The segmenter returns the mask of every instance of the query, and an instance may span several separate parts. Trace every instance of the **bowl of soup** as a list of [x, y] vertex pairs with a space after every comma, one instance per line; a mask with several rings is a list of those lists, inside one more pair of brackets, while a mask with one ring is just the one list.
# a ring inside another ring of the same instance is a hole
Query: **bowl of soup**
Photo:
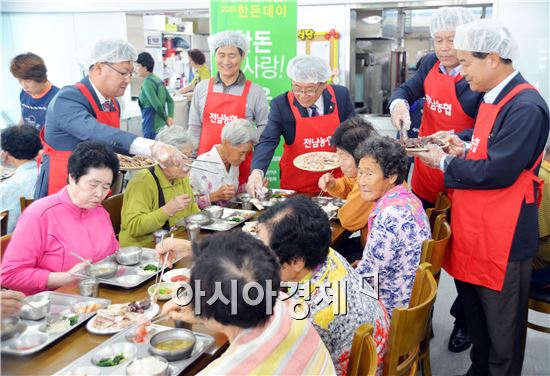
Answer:
[[191, 355], [196, 342], [196, 338], [193, 332], [189, 330], [179, 328], [177, 329], [172, 329], [160, 332], [153, 336], [150, 341], [150, 352], [154, 355], [161, 356], [169, 361], [173, 361], [187, 358]]

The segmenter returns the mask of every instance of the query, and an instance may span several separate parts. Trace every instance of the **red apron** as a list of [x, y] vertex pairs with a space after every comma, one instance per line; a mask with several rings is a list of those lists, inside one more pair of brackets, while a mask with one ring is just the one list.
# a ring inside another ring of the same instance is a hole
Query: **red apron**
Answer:
[[[284, 144], [283, 153], [280, 162], [280, 182], [281, 188], [288, 189], [292, 189], [302, 193], [319, 193], [318, 180], [325, 172], [310, 172], [299, 169], [294, 166], [293, 162], [296, 157], [303, 154], [311, 152], [326, 151], [333, 152], [336, 150], [330, 146], [330, 138], [340, 123], [338, 112], [338, 108], [333, 88], [327, 84], [327, 89], [331, 96], [331, 100], [334, 105], [334, 111], [330, 114], [311, 117], [302, 117], [298, 109], [294, 104], [294, 95], [290, 90], [287, 95], [296, 123], [296, 133], [294, 143], [291, 145]], [[333, 174], [336, 179], [342, 176], [342, 171], [338, 168]]]
[[[444, 268], [456, 279], [495, 290], [501, 291], [504, 279], [510, 251], [523, 200], [528, 204], [534, 203], [533, 184], [539, 182], [539, 202], [541, 197], [542, 182], [533, 172], [541, 161], [542, 153], [531, 169], [523, 171], [513, 185], [506, 188], [486, 190], [454, 189], [451, 227], [453, 232], [451, 247], [444, 261]], [[524, 83], [515, 87], [497, 104], [481, 103], [472, 138], [472, 145], [466, 156], [466, 160], [487, 160], [487, 143], [496, 119], [503, 106], [522, 90], [536, 90], [531, 85]]]
[[[68, 167], [68, 160], [73, 150], [63, 151], [57, 150], [46, 143], [44, 135], [44, 127], [40, 133], [40, 137], [44, 148], [44, 154], [49, 156], [48, 194], [49, 195], [57, 192], [67, 185]], [[86, 86], [78, 81], [75, 85], [87, 99], [95, 112], [97, 121], [115, 128], [119, 128], [120, 124], [120, 110], [114, 98], [110, 98], [115, 107], [116, 111], [110, 112], [106, 112], [101, 109], [99, 109], [92, 95]]]
[[[460, 74], [454, 77], [440, 73], [440, 62], [437, 62], [430, 71], [424, 82], [425, 100], [421, 125], [419, 132], [419, 136], [428, 136], [438, 131], [451, 131], [460, 132], [473, 127], [474, 123], [474, 119], [469, 116], [464, 112], [456, 94], [456, 83], [463, 78]], [[414, 166], [411, 183], [412, 190], [421, 198], [435, 204], [437, 193], [445, 191], [443, 174], [440, 170], [429, 167], [422, 162], [418, 157], [414, 157]]]
[[[211, 78], [209, 82], [208, 90], [203, 113], [202, 126], [198, 151], [198, 156], [211, 150], [214, 145], [221, 143], [221, 132], [224, 126], [229, 122], [238, 118], [246, 119], [247, 96], [252, 82], [247, 79], [241, 96], [223, 93], [213, 92], [213, 85], [215, 78]], [[239, 167], [239, 185], [246, 183], [250, 174], [250, 170], [253, 153], [249, 153], [246, 158]]]

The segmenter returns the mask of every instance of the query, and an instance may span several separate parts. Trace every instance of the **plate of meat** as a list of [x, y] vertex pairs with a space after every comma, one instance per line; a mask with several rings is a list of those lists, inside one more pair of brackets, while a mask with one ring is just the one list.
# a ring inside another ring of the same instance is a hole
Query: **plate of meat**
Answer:
[[148, 168], [155, 166], [157, 162], [150, 158], [145, 156], [128, 156], [120, 154], [116, 154], [119, 160], [120, 170], [123, 171], [127, 171], [138, 170]]
[[158, 304], [152, 305], [149, 299], [143, 301], [126, 303], [124, 304], [112, 304], [103, 309], [98, 310], [96, 315], [87, 323], [86, 328], [90, 333], [102, 335], [116, 333], [133, 325], [145, 322], [153, 317], [159, 312], [160, 308]]
[[407, 152], [421, 152], [428, 151], [427, 147], [430, 143], [441, 147], [441, 148], [445, 148], [450, 145], [446, 142], [444, 142], [437, 138], [429, 136], [426, 137], [422, 137], [405, 139], [401, 139], [397, 141], [397, 142], [404, 147]]
[[309, 153], [303, 154], [296, 157], [293, 162], [294, 166], [302, 170], [314, 172], [323, 172], [332, 170], [340, 167], [339, 159], [336, 153], [332, 152], [311, 152]]

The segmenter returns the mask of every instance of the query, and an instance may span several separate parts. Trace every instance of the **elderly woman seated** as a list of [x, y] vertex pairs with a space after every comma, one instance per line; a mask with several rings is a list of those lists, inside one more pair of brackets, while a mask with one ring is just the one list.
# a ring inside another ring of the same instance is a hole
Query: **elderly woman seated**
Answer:
[[[122, 246], [150, 246], [153, 240], [152, 233], [162, 228], [168, 230], [180, 220], [189, 215], [199, 211], [194, 199], [188, 176], [188, 170], [176, 167], [163, 167], [157, 165], [151, 168], [139, 171], [130, 181], [125, 191], [121, 215], [121, 228], [119, 239]], [[190, 155], [193, 147], [191, 140], [183, 128], [179, 126], [172, 126], [161, 129], [156, 137], [157, 141], [176, 147], [185, 155]]]
[[403, 185], [407, 170], [407, 158], [404, 148], [390, 138], [377, 136], [371, 138], [358, 146], [355, 152], [355, 157], [358, 164], [358, 182], [364, 201], [376, 201], [368, 221], [369, 233], [362, 259], [358, 264], [357, 271], [362, 274], [378, 274], [380, 296], [390, 316], [395, 307], [408, 307], [411, 291], [419, 262], [423, 240], [431, 238], [430, 226], [420, 200]]
[[[194, 261], [188, 288], [193, 292], [193, 301], [189, 306], [177, 298], [165, 304], [162, 311], [173, 319], [202, 324], [215, 331], [224, 333], [228, 337], [230, 345], [226, 351], [200, 373], [207, 375], [267, 374], [310, 375], [316, 374], [331, 375], [335, 372], [329, 353], [309, 320], [296, 320], [291, 316], [289, 300], [279, 292], [280, 284], [280, 267], [274, 254], [263, 244], [252, 236], [240, 231], [212, 235], [193, 245]], [[185, 241], [166, 241], [156, 249], [168, 250], [166, 244], [182, 246], [179, 251], [188, 246]]]
[[297, 285], [302, 295], [311, 294], [310, 296], [292, 296], [300, 302], [306, 302], [309, 318], [322, 338], [330, 353], [338, 374], [346, 374], [354, 332], [362, 323], [369, 322], [374, 326], [375, 338], [379, 361], [382, 362], [389, 325], [388, 319], [382, 304], [363, 289], [361, 277], [339, 253], [330, 248], [331, 236], [331, 228], [328, 218], [321, 208], [307, 197], [299, 196], [277, 204], [266, 211], [259, 218], [258, 233], [263, 242], [275, 252], [281, 265], [281, 280]]
[[327, 192], [332, 196], [347, 200], [345, 204], [338, 210], [338, 217], [343, 227], [349, 232], [361, 231], [361, 237], [352, 237], [346, 240], [338, 250], [348, 261], [352, 262], [360, 258], [365, 245], [368, 232], [368, 217], [375, 203], [363, 200], [356, 180], [357, 168], [353, 154], [357, 146], [372, 135], [378, 135], [372, 125], [360, 117], [356, 116], [341, 123], [330, 139], [331, 146], [335, 147], [344, 177], [335, 179], [332, 173], [327, 173], [320, 177], [318, 184], [320, 189]]
[[90, 261], [96, 262], [112, 254], [119, 248], [108, 213], [100, 204], [108, 194], [119, 169], [119, 163], [116, 155], [106, 143], [89, 141], [80, 143], [74, 150], [68, 161], [69, 184], [57, 193], [34, 202], [22, 213], [2, 261], [1, 272], [2, 286], [29, 294], [33, 294], [44, 290], [57, 288], [73, 281], [72, 272], [77, 272], [86, 266], [70, 253], [74, 251]]
[[[228, 200], [233, 199], [238, 191], [244, 191], [244, 187], [239, 190], [239, 167], [246, 158], [247, 154], [251, 152], [256, 141], [256, 131], [250, 122], [245, 119], [236, 119], [226, 125], [223, 129], [221, 135], [221, 144], [214, 145], [211, 150], [199, 156], [193, 165], [213, 172], [196, 169], [192, 169], [190, 176], [191, 185], [197, 193], [196, 198], [199, 207], [203, 208], [213, 203], [217, 203], [223, 205]], [[213, 162], [217, 163], [205, 163], [200, 161]]]
[[20, 197], [24, 197], [28, 199], [33, 199], [38, 173], [38, 167], [35, 159], [42, 147], [38, 130], [34, 125], [25, 124], [18, 126], [11, 126], [3, 130], [1, 134], [2, 165], [15, 167], [15, 172], [12, 176], [1, 183], [0, 188], [2, 193], [0, 199], [0, 209], [9, 209], [8, 225], [7, 232], [12, 233], [15, 226], [21, 210], [20, 201]]

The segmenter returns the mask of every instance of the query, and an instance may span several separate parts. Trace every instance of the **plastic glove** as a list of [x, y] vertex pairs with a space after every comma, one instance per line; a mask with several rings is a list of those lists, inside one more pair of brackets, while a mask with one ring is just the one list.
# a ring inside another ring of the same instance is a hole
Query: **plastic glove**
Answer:
[[393, 107], [391, 114], [391, 119], [394, 126], [403, 133], [410, 129], [411, 122], [410, 118], [409, 107], [406, 101], [401, 100], [397, 100], [396, 104]]
[[264, 179], [264, 175], [263, 171], [259, 169], [254, 169], [250, 175], [247, 182], [246, 187], [247, 192], [254, 198], [261, 198]]
[[425, 147], [429, 150], [428, 151], [415, 153], [418, 158], [427, 165], [433, 168], [439, 168], [439, 161], [447, 154], [438, 146], [433, 144], [429, 144]]
[[332, 173], [326, 173], [319, 178], [318, 185], [321, 190], [325, 192], [334, 187], [336, 183], [336, 181], [333, 176]]
[[155, 141], [151, 147], [151, 157], [157, 161], [163, 167], [180, 167], [184, 172], [188, 173], [191, 168], [185, 164], [191, 164], [191, 161], [182, 153], [175, 147], [158, 141]]
[[464, 141], [459, 138], [458, 136], [454, 135], [453, 136], [449, 138], [448, 143], [449, 141], [449, 146], [447, 149], [447, 153], [454, 156], [459, 157], [464, 157], [466, 149]]
[[433, 137], [443, 142], [451, 142], [449, 141], [454, 135], [455, 137], [454, 132], [450, 131], [439, 131], [430, 135], [430, 137]]

